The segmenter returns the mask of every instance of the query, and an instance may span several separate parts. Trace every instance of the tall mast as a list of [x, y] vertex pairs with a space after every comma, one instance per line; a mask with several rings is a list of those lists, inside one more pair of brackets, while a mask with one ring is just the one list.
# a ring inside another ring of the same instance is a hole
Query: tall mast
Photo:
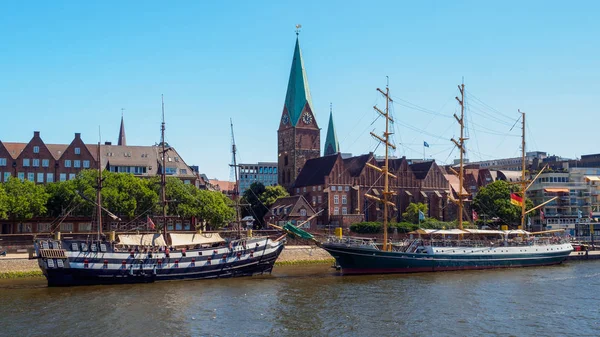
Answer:
[[162, 108], [161, 138], [162, 154], [162, 159], [161, 182], [161, 202], [162, 206], [163, 228], [163, 235], [165, 240], [167, 240], [167, 212], [166, 189], [166, 159], [165, 136], [165, 126], [164, 103], [164, 95], [161, 94]]
[[97, 149], [97, 160], [98, 166], [97, 171], [98, 169], [97, 180], [97, 198], [96, 202], [97, 208], [97, 226], [98, 224], [97, 233], [97, 239], [99, 242], [102, 232], [102, 211], [101, 200], [102, 178], [102, 173], [101, 156], [100, 158], [101, 151], [100, 146], [101, 148], [100, 136], [99, 138]]
[[525, 179], [526, 159], [525, 136], [525, 113], [518, 110], [522, 115], [522, 158], [521, 181], [521, 194], [522, 198], [521, 213], [521, 229], [525, 229], [524, 225], [525, 223], [525, 200], [526, 196], [527, 182]]
[[231, 132], [232, 142], [232, 159], [235, 177], [234, 196], [235, 199], [236, 217], [238, 236], [241, 239], [241, 226], [240, 213], [239, 196], [239, 192], [238, 169], [236, 155], [237, 150], [235, 142], [233, 124], [231, 117], [230, 119]]
[[389, 84], [387, 84], [385, 92], [378, 88], [377, 89], [386, 99], [385, 113], [375, 106], [373, 108], [386, 119], [386, 127], [383, 138], [371, 132], [371, 135], [380, 141], [385, 145], [385, 155], [384, 164], [382, 168], [367, 163], [366, 165], [382, 173], [384, 180], [384, 185], [383, 198], [376, 197], [369, 194], [365, 194], [365, 197], [384, 203], [383, 222], [383, 251], [389, 251], [388, 242], [388, 206], [395, 206], [395, 204], [388, 198], [394, 193], [389, 191], [389, 177], [395, 178], [397, 177], [389, 172], [389, 148], [397, 148], [392, 144], [390, 142], [389, 137], [392, 133], [389, 130], [389, 124], [394, 122], [392, 118], [389, 115], [389, 102], [393, 102], [389, 94]]
[[465, 150], [464, 145], [464, 141], [468, 139], [464, 137], [464, 88], [465, 86], [463, 82], [462, 84], [458, 86], [461, 96], [461, 98], [455, 97], [461, 107], [461, 117], [459, 118], [454, 114], [455, 119], [457, 120], [460, 126], [460, 137], [458, 142], [452, 138], [451, 141], [459, 148], [460, 154], [460, 163], [458, 175], [459, 177], [459, 181], [458, 202], [457, 200], [458, 208], [458, 225], [459, 229], [463, 230], [463, 199], [466, 195], [461, 191], [463, 191], [464, 169], [464, 163], [463, 165]]

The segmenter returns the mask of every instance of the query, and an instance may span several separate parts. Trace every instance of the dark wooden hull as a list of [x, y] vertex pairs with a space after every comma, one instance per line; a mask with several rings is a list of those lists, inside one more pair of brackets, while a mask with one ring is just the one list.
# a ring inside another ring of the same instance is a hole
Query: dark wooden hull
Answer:
[[331, 243], [323, 243], [322, 248], [329, 252], [336, 260], [336, 264], [344, 275], [365, 274], [409, 273], [466, 270], [525, 267], [553, 265], [562, 263], [569, 255], [571, 250], [567, 249], [553, 250], [542, 252], [531, 253], [481, 254], [455, 254], [451, 255], [437, 254], [424, 254], [397, 252], [386, 252], [366, 247], [354, 246]]

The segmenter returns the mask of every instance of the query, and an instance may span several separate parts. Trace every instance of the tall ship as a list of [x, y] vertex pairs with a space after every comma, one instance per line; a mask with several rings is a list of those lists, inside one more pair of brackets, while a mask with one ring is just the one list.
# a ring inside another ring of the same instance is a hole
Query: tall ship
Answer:
[[[166, 189], [166, 162], [164, 108], [163, 100], [161, 134], [162, 158], [161, 183], [162, 227], [160, 233], [140, 234], [116, 234], [112, 232], [107, 236], [102, 233], [102, 215], [107, 212], [101, 205], [102, 173], [101, 165], [98, 165], [96, 212], [97, 236], [84, 240], [62, 239], [60, 233], [56, 233], [53, 239], [35, 239], [30, 258], [36, 258], [49, 286], [72, 286], [83, 285], [145, 283], [170, 280], [222, 278], [249, 276], [271, 272], [275, 262], [283, 249], [286, 240], [284, 235], [274, 239], [268, 237], [242, 236], [239, 228], [237, 238], [225, 239], [216, 233], [168, 233], [166, 223], [167, 210]], [[100, 163], [100, 143], [98, 143], [98, 162]], [[239, 209], [237, 219], [239, 226]]]
[[316, 243], [333, 256], [342, 274], [381, 274], [485, 269], [552, 265], [562, 263], [573, 250], [569, 240], [555, 231], [548, 231], [533, 233], [523, 230], [525, 214], [552, 201], [552, 199], [526, 212], [525, 204], [526, 190], [531, 184], [525, 180], [525, 114], [521, 113], [523, 129], [522, 142], [522, 170], [519, 195], [511, 196], [521, 208], [521, 227], [516, 230], [463, 229], [463, 203], [468, 194], [463, 191], [463, 157], [465, 150], [464, 121], [464, 83], [458, 87], [461, 97], [456, 98], [462, 108], [460, 117], [454, 115], [460, 126], [460, 137], [458, 141], [451, 139], [460, 151], [459, 182], [459, 189], [456, 202], [458, 210], [458, 229], [418, 230], [412, 233], [412, 239], [397, 243], [388, 241], [389, 208], [396, 205], [390, 200], [394, 193], [389, 190], [389, 179], [396, 178], [388, 170], [388, 150], [395, 147], [390, 142], [389, 124], [394, 122], [389, 113], [389, 104], [392, 100], [387, 86], [385, 91], [377, 89], [386, 99], [385, 111], [377, 110], [385, 120], [385, 130], [383, 137], [373, 134], [385, 147], [385, 158], [383, 167], [369, 166], [381, 173], [384, 183], [384, 189], [381, 196], [366, 195], [366, 197], [383, 205], [383, 243], [371, 239], [341, 236], [328, 238], [326, 242]]

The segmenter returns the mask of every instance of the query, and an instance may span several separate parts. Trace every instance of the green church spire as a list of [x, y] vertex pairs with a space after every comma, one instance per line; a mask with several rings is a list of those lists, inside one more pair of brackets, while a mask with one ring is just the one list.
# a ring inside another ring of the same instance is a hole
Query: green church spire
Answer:
[[292, 126], [296, 126], [306, 105], [307, 105], [313, 115], [314, 115], [308, 82], [298, 38], [297, 37], [287, 90], [285, 102], [285, 107], [289, 115], [289, 117]]
[[340, 153], [339, 145], [333, 121], [332, 109], [332, 105], [330, 103], [330, 113], [329, 122], [324, 149], [324, 156]]

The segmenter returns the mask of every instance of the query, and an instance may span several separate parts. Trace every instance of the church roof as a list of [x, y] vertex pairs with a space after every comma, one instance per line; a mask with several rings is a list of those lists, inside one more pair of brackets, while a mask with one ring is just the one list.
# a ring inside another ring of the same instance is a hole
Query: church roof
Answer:
[[306, 73], [298, 38], [296, 40], [294, 53], [285, 101], [285, 107], [289, 115], [292, 126], [296, 126], [306, 105], [308, 105], [310, 109], [314, 114]]
[[340, 152], [338, 139], [335, 130], [333, 119], [332, 111], [330, 109], [329, 123], [327, 131], [326, 139], [324, 147], [324, 154], [325, 156], [333, 154]]
[[325, 180], [325, 176], [329, 175], [332, 169], [338, 158], [339, 154], [315, 158], [307, 160], [295, 181], [294, 186], [295, 187], [311, 186], [320, 185], [324, 184]]
[[358, 177], [362, 171], [366, 164], [372, 156], [372, 153], [362, 155], [343, 159], [344, 167], [352, 177]]

